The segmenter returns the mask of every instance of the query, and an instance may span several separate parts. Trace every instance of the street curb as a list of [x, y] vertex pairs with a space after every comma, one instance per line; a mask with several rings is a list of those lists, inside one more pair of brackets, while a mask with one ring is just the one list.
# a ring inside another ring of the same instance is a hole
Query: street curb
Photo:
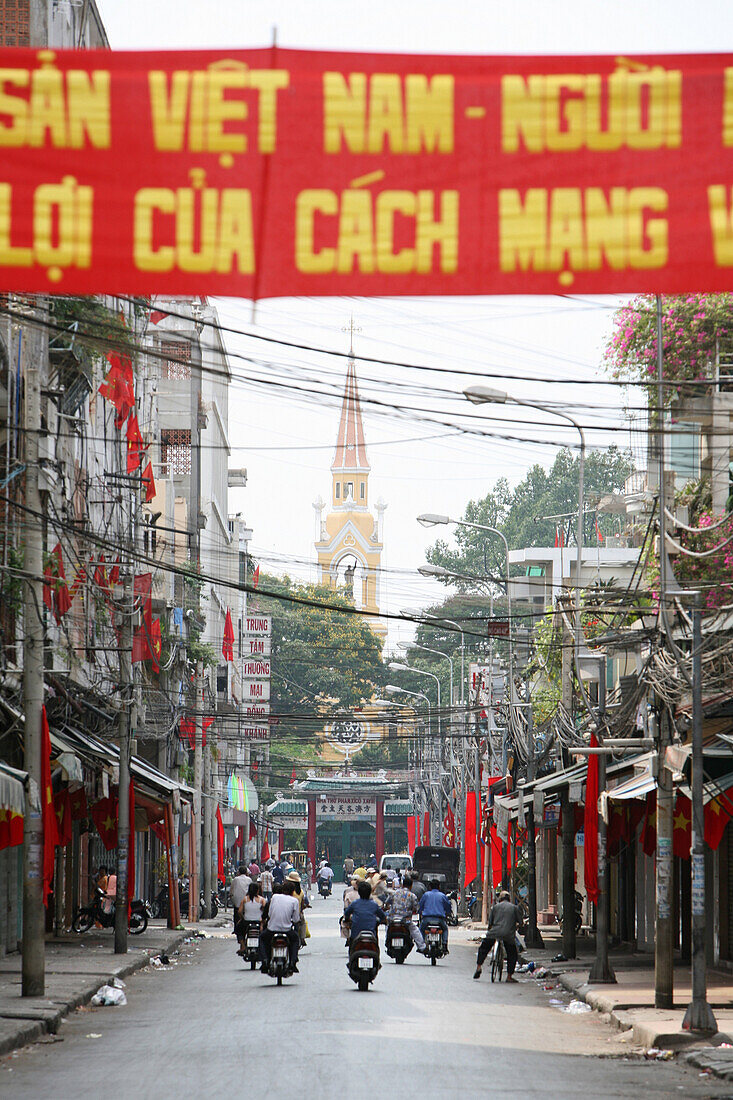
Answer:
[[[19, 1025], [16, 1034], [0, 1039], [0, 1057], [35, 1041], [44, 1035], [57, 1033], [62, 1019], [83, 1006], [90, 1003], [100, 986], [116, 977], [122, 980], [147, 966], [156, 949], [151, 949], [151, 953], [131, 961], [126, 965], [115, 968], [108, 977], [89, 985], [63, 1002], [56, 1002], [59, 1006], [56, 1011], [49, 1011], [47, 1017], [41, 1020], [33, 1020], [27, 1017], [1, 1017], [5, 1020], [18, 1018]], [[190, 935], [195, 934], [190, 930], [182, 930], [162, 947], [166, 953], [176, 951]]]
[[[600, 1013], [607, 1015], [611, 1024], [621, 1031], [631, 1030], [634, 1044], [648, 1049], [654, 1047], [662, 1049], [678, 1049], [701, 1042], [700, 1036], [686, 1031], [665, 1029], [665, 1021], [653, 1022], [635, 1020], [631, 1013], [634, 1009], [630, 1006], [618, 1006], [615, 1000], [586, 982], [578, 982], [576, 975], [569, 973], [561, 973], [558, 977], [559, 984], [568, 992]], [[716, 1044], [733, 1042], [725, 1033], [719, 1032], [712, 1038]]]

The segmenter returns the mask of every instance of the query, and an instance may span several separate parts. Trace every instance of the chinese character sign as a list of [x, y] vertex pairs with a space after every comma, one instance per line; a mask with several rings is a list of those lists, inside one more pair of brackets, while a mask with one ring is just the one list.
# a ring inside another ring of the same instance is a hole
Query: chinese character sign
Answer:
[[226, 52], [127, 52], [0, 49], [0, 290], [67, 293], [218, 294], [233, 296], [459, 294], [729, 290], [733, 253], [733, 54], [632, 57], [465, 57], [322, 53], [273, 49]]

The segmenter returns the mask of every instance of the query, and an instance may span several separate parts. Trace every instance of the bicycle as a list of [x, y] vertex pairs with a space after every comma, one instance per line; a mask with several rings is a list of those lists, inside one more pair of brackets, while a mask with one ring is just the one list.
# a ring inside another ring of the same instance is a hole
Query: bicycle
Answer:
[[504, 966], [505, 956], [505, 949], [502, 939], [496, 939], [493, 945], [490, 953], [491, 969], [491, 982], [501, 981]]

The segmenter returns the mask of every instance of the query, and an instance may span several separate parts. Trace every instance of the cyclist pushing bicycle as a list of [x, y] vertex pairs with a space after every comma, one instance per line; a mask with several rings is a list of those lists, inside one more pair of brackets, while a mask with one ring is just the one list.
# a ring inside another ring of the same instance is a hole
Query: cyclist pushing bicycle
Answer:
[[515, 982], [513, 976], [518, 956], [516, 944], [516, 934], [522, 924], [522, 913], [521, 908], [511, 902], [510, 894], [506, 891], [502, 891], [496, 904], [490, 910], [487, 933], [479, 945], [476, 970], [473, 977], [479, 979], [482, 973], [482, 966], [495, 940], [502, 940], [505, 949], [507, 961], [507, 982]]

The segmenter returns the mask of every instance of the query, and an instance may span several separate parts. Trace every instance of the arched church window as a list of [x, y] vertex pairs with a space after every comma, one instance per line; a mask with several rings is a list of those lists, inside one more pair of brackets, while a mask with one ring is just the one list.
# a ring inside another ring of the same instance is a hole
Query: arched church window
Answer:
[[347, 482], [345, 486], [345, 498], [350, 496], [353, 500], [354, 492], [354, 482]]
[[340, 483], [336, 483], [335, 490], [335, 495], [336, 499], [340, 499], [340, 487], [341, 489]]
[[360, 499], [364, 500], [365, 498], [365, 483], [362, 481], [360, 484]]

